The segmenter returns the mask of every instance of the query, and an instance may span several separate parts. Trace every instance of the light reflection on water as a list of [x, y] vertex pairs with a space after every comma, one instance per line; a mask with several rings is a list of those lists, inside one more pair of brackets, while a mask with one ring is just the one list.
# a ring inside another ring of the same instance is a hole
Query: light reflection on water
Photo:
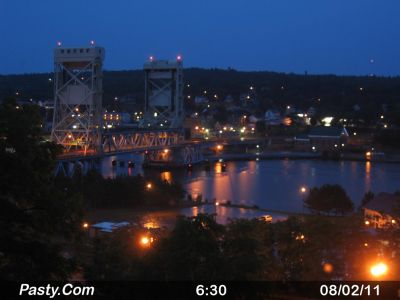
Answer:
[[[193, 171], [177, 170], [166, 172], [154, 171], [143, 171], [140, 166], [141, 157], [133, 154], [126, 154], [118, 157], [117, 160], [134, 160], [136, 163], [135, 168], [130, 172], [134, 175], [139, 173], [181, 183], [187, 192], [195, 196], [201, 194], [203, 199], [223, 201], [230, 201], [234, 204], [256, 205], [261, 208], [284, 211], [297, 212], [303, 212], [302, 200], [305, 195], [301, 194], [300, 187], [304, 186], [308, 189], [325, 184], [339, 184], [343, 186], [357, 207], [364, 193], [370, 190], [375, 193], [384, 192], [393, 192], [400, 189], [400, 165], [368, 162], [307, 160], [275, 160], [226, 162], [226, 168], [224, 172], [219, 162], [207, 172], [201, 167], [196, 167]], [[128, 167], [111, 167], [111, 162], [115, 157], [108, 157], [103, 160], [102, 171], [104, 176], [109, 177], [117, 175], [128, 174]], [[226, 211], [218, 211], [226, 218], [242, 216], [242, 212], [238, 209]], [[198, 212], [211, 210], [213, 206], [205, 206], [198, 208]], [[190, 214], [195, 214], [194, 209], [186, 209], [181, 211]]]

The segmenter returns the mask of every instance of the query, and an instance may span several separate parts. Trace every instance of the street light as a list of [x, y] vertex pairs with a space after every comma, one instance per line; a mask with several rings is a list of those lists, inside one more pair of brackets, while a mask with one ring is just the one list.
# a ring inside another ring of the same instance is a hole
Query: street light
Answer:
[[149, 190], [152, 188], [152, 184], [151, 183], [147, 183], [146, 187], [148, 191]]
[[140, 243], [143, 245], [148, 245], [150, 243], [150, 239], [147, 237], [145, 236], [141, 238]]
[[388, 270], [388, 266], [385, 263], [381, 262], [371, 266], [370, 271], [371, 275], [374, 277], [378, 278], [383, 276], [387, 274]]
[[139, 241], [140, 245], [143, 247], [150, 247], [154, 240], [154, 238], [152, 237], [146, 236], [142, 236]]

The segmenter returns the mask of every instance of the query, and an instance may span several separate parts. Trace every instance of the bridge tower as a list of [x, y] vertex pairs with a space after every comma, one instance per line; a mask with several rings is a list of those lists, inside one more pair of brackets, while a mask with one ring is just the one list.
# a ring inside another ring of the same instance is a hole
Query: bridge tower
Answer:
[[156, 60], [152, 57], [144, 64], [145, 78], [145, 114], [141, 126], [147, 128], [182, 128], [184, 115], [183, 108], [183, 64], [181, 56], [177, 56], [176, 61]]
[[105, 54], [104, 48], [100, 47], [95, 47], [92, 41], [92, 47], [87, 47], [67, 48], [59, 47], [54, 50], [54, 108], [53, 123], [51, 137], [53, 141], [63, 146], [66, 152], [73, 151], [82, 151], [82, 155], [88, 152], [93, 153], [101, 150], [102, 118], [102, 67]]

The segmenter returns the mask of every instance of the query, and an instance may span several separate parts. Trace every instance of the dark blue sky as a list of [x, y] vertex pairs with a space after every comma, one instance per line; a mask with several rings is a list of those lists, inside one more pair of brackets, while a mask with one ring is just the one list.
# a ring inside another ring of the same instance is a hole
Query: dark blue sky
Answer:
[[306, 70], [311, 73], [400, 75], [400, 0], [273, 0], [199, 0], [195, 1], [161, 0], [70, 0], [66, 1], [44, 0], [0, 0], [0, 74], [42, 72], [52, 71], [52, 50], [59, 39], [66, 46], [87, 45], [92, 38], [106, 49], [105, 68], [110, 70], [131, 69], [141, 68], [144, 61], [151, 54], [158, 58], [174, 58], [178, 52], [184, 56], [185, 66], [232, 68], [240, 70], [266, 70], [302, 73]]

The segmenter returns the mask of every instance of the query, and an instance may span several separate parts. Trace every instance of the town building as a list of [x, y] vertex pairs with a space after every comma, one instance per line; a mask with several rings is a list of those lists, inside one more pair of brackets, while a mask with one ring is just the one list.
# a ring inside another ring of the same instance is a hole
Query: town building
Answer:
[[295, 137], [294, 141], [295, 143], [295, 148], [298, 150], [311, 150], [320, 152], [325, 151], [333, 151], [338, 150], [346, 146], [348, 139], [349, 135], [345, 127], [325, 126], [316, 126], [311, 129], [309, 133]]
[[388, 228], [394, 226], [398, 226], [399, 219], [400, 213], [400, 197], [394, 194], [386, 193], [380, 193], [364, 205], [363, 209], [364, 219], [365, 225], [374, 228]]
[[278, 110], [274, 109], [270, 109], [265, 112], [265, 121], [267, 125], [280, 125], [282, 121], [282, 117], [280, 112]]

